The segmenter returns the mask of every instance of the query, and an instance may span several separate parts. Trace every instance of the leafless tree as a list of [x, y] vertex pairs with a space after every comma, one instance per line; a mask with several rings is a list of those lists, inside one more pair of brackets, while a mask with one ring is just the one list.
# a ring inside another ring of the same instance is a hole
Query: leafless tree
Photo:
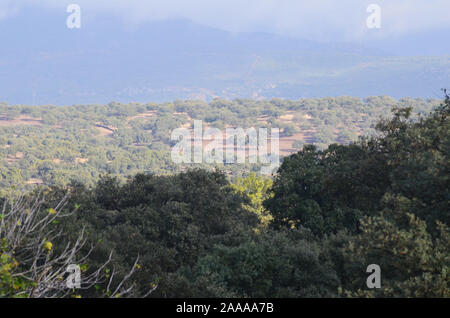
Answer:
[[[68, 200], [68, 194], [61, 200], [55, 208], [47, 209], [42, 208], [46, 198], [41, 192], [33, 198], [23, 195], [13, 200], [5, 200], [0, 216], [0, 240], [6, 247], [0, 253], [6, 253], [20, 264], [15, 268], [12, 277], [20, 277], [31, 283], [28, 287], [15, 293], [0, 295], [5, 297], [26, 296], [31, 298], [48, 297], [65, 297], [77, 294], [78, 289], [85, 290], [101, 284], [107, 287], [102, 292], [103, 297], [146, 297], [158, 287], [153, 285], [148, 291], [142, 293], [136, 290], [131, 278], [138, 269], [138, 257], [129, 272], [119, 282], [115, 281], [117, 274], [115, 269], [110, 270], [106, 267], [112, 262], [112, 251], [109, 255], [109, 258], [97, 269], [83, 275], [76, 289], [67, 287], [68, 265], [77, 264], [82, 264], [86, 261], [93, 250], [94, 246], [87, 246], [86, 232], [84, 228], [75, 241], [69, 241], [61, 251], [55, 251], [52, 243], [62, 239], [63, 233], [55, 230], [54, 223], [60, 219], [69, 216], [75, 212], [63, 212]], [[88, 251], [81, 255], [83, 250]]]

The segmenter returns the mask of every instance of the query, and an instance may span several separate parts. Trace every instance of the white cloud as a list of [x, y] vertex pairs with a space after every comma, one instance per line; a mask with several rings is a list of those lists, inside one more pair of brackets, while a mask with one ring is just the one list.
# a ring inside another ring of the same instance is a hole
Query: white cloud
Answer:
[[[184, 17], [199, 23], [232, 31], [266, 31], [312, 39], [329, 40], [354, 40], [359, 38], [367, 32], [366, 21], [368, 14], [366, 10], [367, 6], [372, 3], [380, 4], [382, 11], [382, 27], [379, 33], [383, 36], [392, 36], [404, 34], [410, 32], [438, 28], [450, 28], [450, 20], [447, 15], [450, 10], [450, 1], [446, 0], [293, 0], [69, 0], [42, 0], [38, 3], [34, 0], [21, 0], [21, 5], [46, 6], [64, 9], [69, 3], [77, 3], [85, 10], [117, 15], [130, 22], [140, 22], [152, 19], [160, 19], [174, 17]], [[6, 1], [11, 7], [12, 1]], [[0, 5], [0, 17], [3, 12]]]
[[2, 20], [13, 16], [19, 12], [19, 6], [12, 1], [10, 0], [2, 0], [2, 1], [0, 4], [0, 20]]

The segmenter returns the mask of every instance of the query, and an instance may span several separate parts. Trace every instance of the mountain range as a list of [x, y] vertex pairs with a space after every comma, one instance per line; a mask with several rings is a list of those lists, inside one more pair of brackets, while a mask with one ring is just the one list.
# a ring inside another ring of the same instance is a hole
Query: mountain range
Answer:
[[[138, 101], [143, 102], [153, 101], [159, 102], [177, 99], [248, 98], [290, 98], [348, 95], [362, 97], [374, 95], [389, 95], [397, 98], [408, 97], [438, 98], [442, 96], [440, 89], [450, 86], [450, 53], [446, 54], [448, 47], [445, 43], [437, 47], [425, 33], [393, 40], [368, 39], [357, 43], [324, 43], [264, 33], [233, 33], [197, 24], [185, 19], [160, 20], [137, 24], [125, 22], [116, 17], [84, 14], [80, 30], [66, 28], [67, 13], [46, 9], [41, 11], [23, 10], [15, 16], [0, 21], [0, 100], [12, 104], [53, 104], [64, 105]], [[416, 39], [423, 39], [424, 49], [416, 43]]]

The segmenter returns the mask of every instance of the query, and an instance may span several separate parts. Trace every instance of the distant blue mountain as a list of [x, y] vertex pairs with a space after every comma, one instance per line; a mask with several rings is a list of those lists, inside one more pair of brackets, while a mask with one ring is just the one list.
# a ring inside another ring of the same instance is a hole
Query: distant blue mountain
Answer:
[[376, 37], [376, 32], [370, 33], [364, 39], [361, 43], [367, 46], [373, 47], [398, 56], [435, 56], [450, 55], [450, 41], [448, 40], [450, 36], [450, 29], [437, 29], [433, 30], [430, 30], [418, 32], [413, 32], [399, 36], [394, 36], [387, 38], [380, 39]]
[[161, 101], [192, 98], [199, 99], [247, 97], [262, 98], [282, 97], [292, 98], [342, 95], [365, 96], [372, 95], [440, 97], [440, 88], [450, 86], [450, 55], [442, 55], [442, 46], [436, 50], [430, 49], [428, 53], [437, 53], [441, 56], [414, 57], [406, 43], [414, 43], [413, 39], [406, 38], [394, 43], [367, 41], [359, 44], [323, 43], [289, 38], [263, 33], [232, 33], [199, 25], [186, 20], [165, 20], [136, 25], [125, 24], [121, 20], [83, 12], [82, 29], [66, 29], [66, 13], [47, 9], [40, 12], [24, 10], [17, 17], [0, 20], [0, 100], [15, 104], [77, 104], [106, 103], [112, 101]]

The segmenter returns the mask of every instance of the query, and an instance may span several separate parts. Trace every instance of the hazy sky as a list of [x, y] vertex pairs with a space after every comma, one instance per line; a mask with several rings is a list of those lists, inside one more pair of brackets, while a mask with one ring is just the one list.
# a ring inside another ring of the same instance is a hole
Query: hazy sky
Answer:
[[263, 31], [311, 39], [330, 41], [357, 40], [367, 32], [366, 20], [369, 15], [366, 11], [369, 4], [378, 4], [382, 10], [382, 28], [376, 32], [382, 37], [388, 37], [432, 29], [450, 29], [450, 0], [69, 0], [0, 0], [0, 19], [12, 18], [24, 7], [28, 6], [53, 8], [65, 12], [65, 7], [71, 3], [80, 4], [82, 12], [111, 14], [119, 16], [129, 23], [137, 23], [154, 19], [174, 18], [181, 17], [190, 19], [198, 23], [231, 31]]

